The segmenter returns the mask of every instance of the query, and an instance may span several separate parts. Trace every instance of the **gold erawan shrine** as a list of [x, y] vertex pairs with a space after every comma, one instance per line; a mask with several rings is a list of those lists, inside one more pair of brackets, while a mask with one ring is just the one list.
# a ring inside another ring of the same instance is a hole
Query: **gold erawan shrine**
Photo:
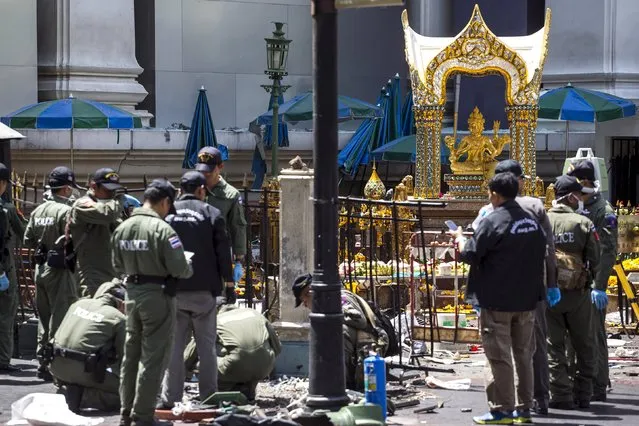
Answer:
[[450, 160], [453, 173], [444, 177], [450, 188], [450, 197], [460, 199], [486, 199], [485, 184], [493, 174], [498, 157], [506, 145], [510, 144], [510, 157], [521, 163], [524, 173], [532, 178], [527, 183], [526, 193], [536, 192], [536, 134], [538, 103], [542, 73], [547, 54], [551, 12], [547, 9], [544, 27], [537, 32], [528, 36], [499, 38], [489, 30], [476, 4], [468, 24], [455, 38], [428, 37], [418, 34], [409, 26], [407, 12], [403, 11], [402, 18], [405, 40], [405, 50], [413, 93], [416, 130], [416, 161], [414, 197], [420, 199], [440, 198], [442, 124], [446, 99], [446, 83], [450, 77], [459, 74], [478, 76], [497, 74], [503, 76], [506, 82], [506, 111], [510, 126], [510, 136], [498, 135], [499, 122], [495, 122], [493, 139], [483, 135], [485, 120], [477, 107], [468, 119], [470, 134], [457, 143], [456, 136], [447, 136], [444, 141], [451, 152]]

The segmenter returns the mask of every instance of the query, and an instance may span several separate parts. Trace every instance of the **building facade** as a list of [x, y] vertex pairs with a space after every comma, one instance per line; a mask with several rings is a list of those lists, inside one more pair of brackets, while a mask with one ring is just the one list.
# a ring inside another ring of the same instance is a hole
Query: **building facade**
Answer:
[[[269, 96], [259, 85], [269, 83], [265, 75], [266, 53], [264, 38], [271, 34], [274, 21], [285, 22], [286, 36], [292, 40], [285, 83], [291, 86], [285, 98], [312, 89], [312, 23], [309, 0], [39, 0], [1, 0], [0, 14], [3, 18], [0, 34], [5, 42], [0, 45], [0, 114], [4, 115], [26, 104], [70, 95], [85, 96], [136, 110], [154, 126], [162, 130], [174, 123], [190, 124], [199, 87], [206, 86], [216, 130], [240, 131], [267, 107]], [[498, 36], [527, 35], [542, 27], [545, 7], [552, 9], [549, 55], [544, 72], [544, 89], [568, 84], [604, 91], [639, 101], [639, 43], [634, 42], [635, 17], [639, 12], [639, 1], [625, 0], [405, 0], [412, 28], [429, 36], [454, 36], [466, 23], [474, 4], [479, 3], [484, 19]], [[373, 102], [387, 79], [395, 74], [406, 75], [400, 7], [343, 10], [339, 12], [339, 93]], [[458, 127], [463, 130], [469, 112], [478, 105], [489, 122], [500, 119], [505, 128], [503, 78], [496, 76], [461, 79]], [[611, 137], [634, 137], [639, 131], [633, 118], [620, 125], [602, 124], [596, 137], [594, 124], [571, 123], [570, 152], [581, 146], [596, 147], [598, 156], [610, 155], [608, 142]], [[543, 121], [539, 125], [540, 175], [548, 177], [558, 174], [565, 147], [564, 123]], [[311, 136], [297, 136], [298, 150], [310, 147]], [[164, 130], [157, 137], [158, 150], [165, 148]], [[251, 136], [238, 136], [247, 148], [251, 150]], [[450, 84], [449, 99], [453, 100], [454, 84]], [[15, 146], [28, 150], [28, 141]], [[42, 140], [31, 145], [42, 147]], [[311, 126], [302, 122], [301, 129]]]

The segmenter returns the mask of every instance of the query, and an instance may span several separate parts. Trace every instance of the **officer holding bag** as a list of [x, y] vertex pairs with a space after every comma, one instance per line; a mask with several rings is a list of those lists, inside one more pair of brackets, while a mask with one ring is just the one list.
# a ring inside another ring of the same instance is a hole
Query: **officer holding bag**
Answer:
[[[583, 187], [574, 177], [564, 175], [557, 178], [555, 185], [555, 200], [548, 214], [554, 235], [557, 264], [557, 283], [563, 296], [557, 305], [547, 308], [548, 342], [551, 400], [549, 406], [556, 409], [574, 409], [576, 404], [581, 408], [588, 408], [593, 391], [592, 382], [595, 361], [592, 343], [590, 286], [599, 269], [600, 248], [598, 235], [592, 222], [587, 218], [575, 212], [582, 204], [581, 200]], [[566, 334], [575, 350], [577, 358], [576, 371], [572, 378], [568, 367]]]
[[74, 275], [75, 260], [70, 235], [66, 232], [67, 218], [71, 210], [67, 202], [74, 188], [78, 188], [73, 171], [67, 167], [61, 166], [52, 170], [47, 180], [52, 192], [52, 198], [36, 208], [31, 215], [24, 235], [24, 246], [35, 250], [35, 264], [36, 305], [39, 314], [38, 341], [37, 355], [40, 362], [38, 377], [47, 380], [52, 380], [46, 367], [47, 359], [47, 344], [56, 331], [71, 304], [78, 299], [79, 293]]

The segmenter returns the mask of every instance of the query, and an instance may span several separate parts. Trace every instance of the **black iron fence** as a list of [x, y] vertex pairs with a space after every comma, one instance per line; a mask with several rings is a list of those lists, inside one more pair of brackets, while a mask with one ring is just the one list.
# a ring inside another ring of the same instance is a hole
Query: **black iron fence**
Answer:
[[[277, 278], [279, 271], [279, 191], [274, 189], [252, 190], [245, 188], [242, 193], [247, 223], [247, 231], [246, 235], [247, 253], [245, 261], [245, 277], [239, 288], [239, 297], [249, 308], [261, 304], [264, 312], [276, 311], [278, 299]], [[20, 300], [18, 321], [23, 321], [31, 316], [37, 316], [35, 301], [35, 287], [33, 279], [34, 271], [32, 267], [32, 250], [21, 248], [15, 250], [15, 261], [20, 290]], [[37, 176], [30, 178], [25, 177], [13, 189], [12, 200], [17, 209], [26, 220], [34, 209], [45, 201], [47, 190], [42, 182], [38, 182]], [[127, 193], [140, 198], [147, 186], [147, 178], [140, 185], [127, 188]], [[84, 194], [78, 191], [74, 196], [79, 197]]]
[[[403, 342], [412, 344], [416, 341], [429, 342], [431, 355], [434, 350], [434, 341], [473, 343], [480, 341], [474, 310], [464, 301], [468, 267], [458, 262], [453, 241], [444, 222], [447, 218], [446, 202], [432, 201], [375, 201], [344, 196], [340, 201], [339, 227], [340, 273], [344, 286], [376, 305], [391, 318], [398, 336]], [[400, 353], [400, 365], [404, 361]]]

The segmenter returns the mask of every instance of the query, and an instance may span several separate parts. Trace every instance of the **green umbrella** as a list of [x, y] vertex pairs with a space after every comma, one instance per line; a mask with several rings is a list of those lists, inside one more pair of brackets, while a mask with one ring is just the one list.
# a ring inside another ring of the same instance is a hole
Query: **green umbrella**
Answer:
[[566, 121], [566, 158], [568, 154], [568, 145], [569, 121], [592, 122], [602, 122], [636, 115], [636, 107], [633, 102], [607, 93], [574, 87], [570, 83], [563, 87], [551, 90], [540, 96], [539, 101], [539, 118]]
[[[357, 119], [378, 118], [382, 117], [382, 112], [380, 108], [376, 106], [360, 100], [346, 96], [339, 95], [337, 109], [338, 121], [344, 121]], [[295, 97], [284, 103], [279, 106], [279, 113], [280, 121], [287, 122], [295, 122], [312, 120], [313, 116], [313, 95], [311, 91], [295, 96]], [[272, 110], [260, 115], [257, 119], [258, 124], [265, 125], [271, 124], [273, 116]]]

